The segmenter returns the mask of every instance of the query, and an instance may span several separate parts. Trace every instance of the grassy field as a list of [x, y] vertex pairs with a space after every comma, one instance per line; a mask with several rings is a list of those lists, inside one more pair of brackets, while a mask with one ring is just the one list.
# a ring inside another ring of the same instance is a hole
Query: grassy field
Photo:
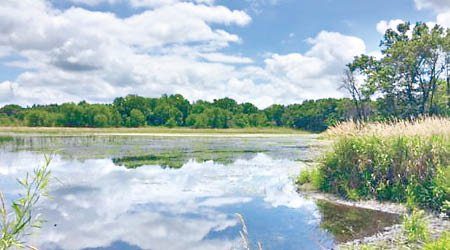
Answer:
[[275, 135], [280, 134], [308, 134], [308, 132], [287, 128], [240, 128], [218, 129], [204, 129], [184, 128], [151, 127], [129, 128], [91, 128], [57, 127], [0, 127], [0, 133], [39, 133], [62, 134], [115, 134], [119, 133], [128, 134], [222, 134], [226, 135], [241, 134], [271, 134]]

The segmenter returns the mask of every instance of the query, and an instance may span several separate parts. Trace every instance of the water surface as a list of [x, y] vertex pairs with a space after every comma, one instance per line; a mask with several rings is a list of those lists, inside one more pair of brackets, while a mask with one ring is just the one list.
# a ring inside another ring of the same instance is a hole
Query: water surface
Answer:
[[[241, 249], [242, 245], [239, 233], [242, 227], [235, 215], [239, 212], [245, 218], [252, 244], [261, 241], [265, 249], [330, 249], [338, 242], [349, 240], [356, 236], [351, 233], [356, 230], [359, 236], [370, 233], [367, 228], [381, 227], [393, 222], [388, 217], [368, 223], [354, 223], [350, 231], [338, 225], [345, 225], [347, 214], [327, 203], [316, 203], [300, 196], [296, 193], [292, 178], [323, 149], [323, 143], [311, 135], [283, 138], [183, 138], [108, 136], [32, 136], [16, 135], [0, 142], [0, 186], [7, 200], [15, 199], [23, 192], [14, 179], [23, 176], [42, 161], [44, 152], [56, 152], [51, 163], [52, 174], [61, 181], [52, 181], [51, 194], [55, 199], [40, 202], [39, 210], [47, 221], [37, 236], [26, 239], [42, 249]], [[363, 221], [369, 213], [350, 212], [351, 219]], [[338, 233], [347, 230], [344, 236]], [[339, 217], [336, 213], [345, 215]]]

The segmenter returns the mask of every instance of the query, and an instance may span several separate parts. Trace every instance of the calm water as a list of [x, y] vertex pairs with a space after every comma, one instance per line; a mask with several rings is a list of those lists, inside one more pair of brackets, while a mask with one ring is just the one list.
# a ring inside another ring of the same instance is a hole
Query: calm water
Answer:
[[[252, 243], [260, 239], [265, 249], [330, 249], [338, 242], [373, 233], [376, 229], [391, 224], [396, 218], [391, 215], [337, 206], [327, 203], [316, 203], [296, 194], [292, 178], [322, 150], [324, 144], [313, 136], [282, 138], [168, 138], [116, 136], [72, 137], [16, 136], [0, 140], [0, 188], [4, 193], [7, 200], [15, 199], [23, 192], [15, 181], [15, 177], [21, 177], [39, 165], [45, 152], [56, 152], [51, 163], [52, 174], [60, 181], [53, 181], [50, 191], [55, 200], [45, 200], [40, 203], [39, 210], [47, 221], [37, 235], [26, 240], [43, 249], [239, 249], [242, 245], [239, 233], [242, 227], [235, 215], [239, 212], [245, 218]], [[378, 218], [369, 223], [357, 223], [368, 217]]]

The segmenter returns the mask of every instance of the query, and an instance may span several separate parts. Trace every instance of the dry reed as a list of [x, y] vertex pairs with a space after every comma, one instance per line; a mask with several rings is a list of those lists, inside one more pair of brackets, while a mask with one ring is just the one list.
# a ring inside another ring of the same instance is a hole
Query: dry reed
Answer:
[[434, 117], [428, 117], [409, 121], [379, 122], [369, 123], [343, 122], [334, 127], [330, 127], [323, 135], [327, 138], [332, 138], [344, 136], [369, 136], [373, 135], [378, 136], [414, 136], [427, 137], [435, 135], [450, 137], [450, 118]]

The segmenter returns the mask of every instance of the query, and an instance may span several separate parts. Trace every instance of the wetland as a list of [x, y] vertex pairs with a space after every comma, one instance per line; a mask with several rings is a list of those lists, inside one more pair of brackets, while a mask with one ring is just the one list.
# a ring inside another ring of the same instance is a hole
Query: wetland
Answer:
[[37, 209], [46, 220], [41, 229], [25, 240], [42, 249], [243, 249], [239, 232], [242, 226], [235, 214], [239, 213], [244, 217], [248, 228], [251, 245], [256, 248], [256, 242], [260, 241], [265, 249], [330, 249], [340, 243], [371, 235], [399, 221], [397, 215], [313, 200], [298, 194], [293, 180], [302, 168], [307, 167], [329, 144], [312, 134], [265, 137], [237, 137], [179, 136], [175, 137], [115, 135], [72, 135], [21, 134], [11, 133], [0, 137], [0, 187], [8, 201], [18, 198], [22, 191], [15, 180], [39, 165], [45, 154], [53, 154], [50, 169], [57, 180], [51, 181], [50, 194], [54, 199], [41, 201]]

